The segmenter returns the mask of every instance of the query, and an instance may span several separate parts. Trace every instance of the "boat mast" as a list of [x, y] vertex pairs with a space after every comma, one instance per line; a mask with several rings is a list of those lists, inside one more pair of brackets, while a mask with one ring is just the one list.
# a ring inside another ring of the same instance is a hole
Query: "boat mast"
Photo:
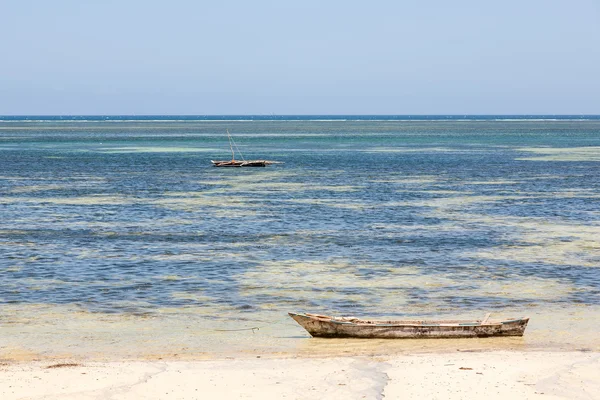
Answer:
[[232, 139], [230, 134], [228, 130], [228, 129], [226, 130], [227, 132], [230, 148], [232, 153], [232, 162], [235, 162], [235, 157], [232, 143]]

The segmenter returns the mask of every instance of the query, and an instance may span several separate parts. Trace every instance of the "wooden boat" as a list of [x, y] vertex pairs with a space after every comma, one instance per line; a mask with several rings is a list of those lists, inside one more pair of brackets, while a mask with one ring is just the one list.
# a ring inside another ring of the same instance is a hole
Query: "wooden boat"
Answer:
[[271, 164], [278, 163], [278, 162], [263, 160], [239, 161], [235, 160], [225, 161], [219, 161], [211, 160], [214, 166], [219, 167], [264, 167]]
[[[211, 160], [211, 163], [216, 167], [265, 167], [272, 164], [280, 163], [282, 162], [263, 160], [245, 160], [242, 155], [228, 130], [227, 129], [227, 133], [230, 147], [232, 154], [232, 160]], [[242, 159], [243, 160], [235, 160], [235, 155], [234, 146], [237, 151]]]
[[288, 313], [291, 317], [314, 337], [333, 338], [448, 338], [464, 338], [506, 336], [523, 336], [529, 318], [522, 318], [497, 321], [488, 319], [491, 314], [487, 314], [483, 320], [402, 320], [386, 321], [364, 320], [352, 317], [334, 317], [322, 315], [305, 313]]

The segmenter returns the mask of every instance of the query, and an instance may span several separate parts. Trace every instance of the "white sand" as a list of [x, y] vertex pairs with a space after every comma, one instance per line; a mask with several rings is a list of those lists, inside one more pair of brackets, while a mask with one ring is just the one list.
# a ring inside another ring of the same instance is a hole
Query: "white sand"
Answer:
[[600, 352], [457, 352], [448, 353], [397, 355], [386, 357], [306, 358], [253, 358], [204, 361], [156, 361], [84, 362], [77, 366], [50, 368], [55, 362], [0, 363], [0, 400], [22, 399], [82, 399], [298, 399], [414, 399], [422, 397], [429, 399], [463, 399], [479, 397], [489, 399], [600, 399]]

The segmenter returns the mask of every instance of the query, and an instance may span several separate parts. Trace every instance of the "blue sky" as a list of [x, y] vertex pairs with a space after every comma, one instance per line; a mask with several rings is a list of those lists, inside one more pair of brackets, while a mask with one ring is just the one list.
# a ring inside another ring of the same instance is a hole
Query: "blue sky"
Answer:
[[3, 0], [0, 4], [0, 115], [15, 114], [600, 114], [600, 0], [506, 0], [501, 2], [424, 0], [420, 1], [347, 1], [330, 0], [276, 1], [110, 0]]

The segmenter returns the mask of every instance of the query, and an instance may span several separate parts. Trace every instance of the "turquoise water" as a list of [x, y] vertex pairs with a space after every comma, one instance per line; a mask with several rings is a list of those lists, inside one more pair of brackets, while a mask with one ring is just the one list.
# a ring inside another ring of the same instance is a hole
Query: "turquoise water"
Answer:
[[[600, 299], [600, 119], [562, 120], [493, 117], [450, 120], [442, 118], [414, 121], [404, 119], [348, 120], [301, 119], [169, 120], [147, 117], [136, 120], [55, 120], [46, 116], [37, 120], [0, 120], [0, 304], [4, 305], [3, 323], [17, 323], [27, 307], [44, 307], [103, 316], [162, 318], [167, 315], [194, 315], [232, 329], [239, 325], [238, 319], [264, 321], [293, 310], [364, 316], [398, 316], [475, 315], [485, 312], [529, 314], [549, 310], [568, 313], [597, 309]], [[212, 168], [210, 160], [230, 157], [225, 129], [230, 129], [244, 157], [285, 162], [265, 168]]]

